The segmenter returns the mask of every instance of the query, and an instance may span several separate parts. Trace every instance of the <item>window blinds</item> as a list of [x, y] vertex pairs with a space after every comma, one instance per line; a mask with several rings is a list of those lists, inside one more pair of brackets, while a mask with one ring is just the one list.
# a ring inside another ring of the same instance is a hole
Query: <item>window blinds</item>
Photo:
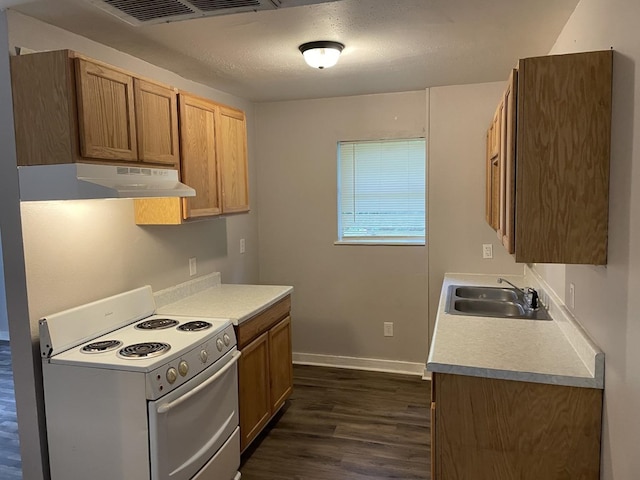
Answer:
[[404, 140], [370, 141], [362, 142], [338, 142], [338, 224], [339, 240], [345, 241], [363, 239], [371, 240], [410, 241], [425, 240], [425, 175], [426, 167], [424, 138]]

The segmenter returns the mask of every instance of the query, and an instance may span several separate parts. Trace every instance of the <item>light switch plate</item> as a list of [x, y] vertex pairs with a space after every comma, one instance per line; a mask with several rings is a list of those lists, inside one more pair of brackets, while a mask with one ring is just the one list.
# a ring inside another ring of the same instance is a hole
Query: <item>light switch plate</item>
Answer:
[[483, 259], [492, 259], [493, 257], [493, 253], [492, 244], [483, 244]]
[[393, 337], [393, 322], [384, 322], [384, 336], [387, 337]]

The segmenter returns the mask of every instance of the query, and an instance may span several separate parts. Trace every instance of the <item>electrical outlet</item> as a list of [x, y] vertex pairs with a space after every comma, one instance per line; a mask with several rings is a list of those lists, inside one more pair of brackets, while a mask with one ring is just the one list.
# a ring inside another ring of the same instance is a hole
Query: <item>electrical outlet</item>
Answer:
[[196, 257], [193, 257], [189, 258], [189, 270], [190, 276], [192, 276], [196, 275], [197, 271]]
[[240, 241], [240, 254], [244, 254], [246, 250], [245, 238], [241, 238]]
[[574, 309], [575, 309], [575, 286], [572, 282], [569, 285], [569, 308]]
[[384, 336], [387, 337], [393, 337], [393, 322], [384, 322]]
[[483, 244], [483, 259], [492, 259], [493, 257], [493, 253], [492, 244]]

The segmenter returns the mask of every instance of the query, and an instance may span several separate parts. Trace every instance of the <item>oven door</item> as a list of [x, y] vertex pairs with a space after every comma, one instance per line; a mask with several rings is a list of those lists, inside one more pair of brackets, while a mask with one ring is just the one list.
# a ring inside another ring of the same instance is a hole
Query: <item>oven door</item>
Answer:
[[[151, 475], [151, 480], [191, 480], [201, 468], [210, 461], [221, 447], [227, 448], [227, 440], [239, 425], [238, 405], [237, 361], [241, 354], [234, 349], [201, 373], [180, 387], [157, 400], [148, 402]], [[239, 467], [240, 459], [238, 454], [235, 470]]]

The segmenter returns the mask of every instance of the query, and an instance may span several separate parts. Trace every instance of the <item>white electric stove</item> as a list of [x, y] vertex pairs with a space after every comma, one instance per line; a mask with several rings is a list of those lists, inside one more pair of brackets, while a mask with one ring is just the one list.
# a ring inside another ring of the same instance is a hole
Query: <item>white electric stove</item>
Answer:
[[39, 321], [51, 478], [55, 480], [69, 480], [89, 478], [100, 479], [173, 480], [238, 479], [239, 453], [237, 363], [239, 356], [233, 326], [228, 319], [156, 315], [151, 287], [147, 286], [45, 317]]

